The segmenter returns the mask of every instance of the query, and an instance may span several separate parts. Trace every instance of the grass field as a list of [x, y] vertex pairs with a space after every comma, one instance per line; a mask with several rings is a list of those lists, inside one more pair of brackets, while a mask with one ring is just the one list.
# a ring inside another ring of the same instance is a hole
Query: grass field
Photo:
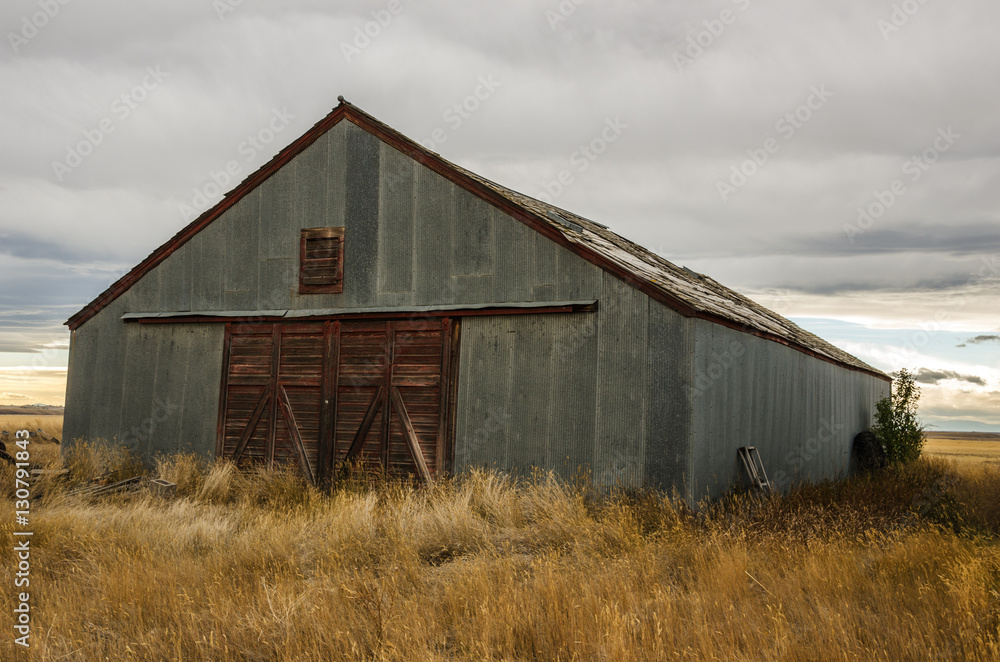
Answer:
[[3, 431], [9, 432], [11, 437], [15, 431], [25, 429], [35, 436], [37, 429], [42, 429], [43, 436], [47, 439], [53, 437], [61, 439], [63, 416], [7, 415], [0, 414], [0, 437]]
[[925, 432], [926, 440], [923, 453], [929, 457], [955, 461], [965, 463], [987, 464], [1000, 467], [1000, 433]]
[[[30, 656], [12, 645], [13, 554], [0, 551], [0, 582], [7, 587], [1, 621], [0, 660], [855, 660], [1000, 659], [1000, 470], [928, 459], [881, 476], [799, 488], [789, 495], [759, 501], [743, 495], [704, 506], [697, 514], [655, 492], [602, 495], [540, 475], [522, 482], [483, 472], [423, 489], [401, 483], [345, 484], [329, 496], [280, 471], [243, 475], [224, 462], [206, 467], [190, 456], [163, 460], [154, 473], [178, 484], [178, 497], [166, 500], [144, 492], [92, 500], [66, 494], [72, 486], [43, 481], [32, 515], [31, 589], [34, 623]], [[78, 473], [131, 468], [128, 458], [98, 449], [70, 459]], [[59, 462], [57, 445], [40, 443], [31, 446], [35, 461]], [[0, 534], [10, 541], [12, 521], [2, 518]], [[9, 513], [14, 507], [7, 489], [1, 494]], [[0, 476], [4, 487], [13, 483], [9, 470]]]

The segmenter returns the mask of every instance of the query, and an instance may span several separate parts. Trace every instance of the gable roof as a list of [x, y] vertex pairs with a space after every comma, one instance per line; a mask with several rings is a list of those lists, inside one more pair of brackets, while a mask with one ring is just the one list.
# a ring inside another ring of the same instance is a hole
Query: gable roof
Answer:
[[820, 359], [887, 380], [888, 376], [784, 318], [708, 277], [677, 266], [651, 251], [613, 232], [605, 226], [555, 206], [506, 188], [446, 160], [341, 98], [339, 105], [328, 115], [226, 194], [221, 201], [195, 219], [152, 253], [66, 322], [70, 329], [78, 328], [125, 292], [148, 272], [342, 120], [349, 121], [434, 171], [592, 263], [611, 273], [684, 316], [700, 318], [786, 345]]

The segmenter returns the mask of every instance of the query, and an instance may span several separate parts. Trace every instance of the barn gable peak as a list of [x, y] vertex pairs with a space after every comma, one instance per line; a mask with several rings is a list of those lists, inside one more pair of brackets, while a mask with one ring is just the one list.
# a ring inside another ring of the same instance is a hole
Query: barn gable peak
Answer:
[[342, 121], [346, 120], [537, 232], [684, 316], [700, 318], [787, 345], [823, 360], [888, 379], [884, 374], [806, 331], [786, 319], [707, 277], [677, 266], [649, 250], [611, 231], [607, 226], [507, 188], [454, 164], [407, 137], [340, 97], [338, 105], [330, 113], [230, 191], [214, 206], [196, 218], [66, 322], [70, 329], [77, 329], [128, 290], [140, 279]]

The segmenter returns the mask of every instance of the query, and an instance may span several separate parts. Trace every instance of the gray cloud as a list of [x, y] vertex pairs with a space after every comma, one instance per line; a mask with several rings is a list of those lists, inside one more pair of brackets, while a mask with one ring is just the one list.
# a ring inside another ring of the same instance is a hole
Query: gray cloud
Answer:
[[991, 342], [996, 342], [1000, 343], [1000, 335], [979, 335], [974, 337], [967, 340], [966, 342], [972, 344], [979, 344]]
[[961, 374], [954, 371], [942, 370], [933, 370], [925, 368], [920, 368], [915, 375], [915, 381], [920, 383], [936, 385], [942, 381], [948, 380], [952, 380], [964, 382], [980, 386], [986, 386], [985, 380], [978, 376], [972, 375]]

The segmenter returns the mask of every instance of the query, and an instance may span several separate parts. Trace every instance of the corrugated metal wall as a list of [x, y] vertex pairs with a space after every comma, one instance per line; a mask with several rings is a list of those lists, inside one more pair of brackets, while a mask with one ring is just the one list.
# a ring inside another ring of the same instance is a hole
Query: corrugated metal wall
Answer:
[[468, 318], [463, 322], [456, 432], [456, 468], [487, 467], [525, 473], [533, 466], [553, 468], [567, 478], [582, 469], [590, 471], [595, 482], [604, 485], [668, 487], [682, 482], [689, 465], [689, 403], [682, 395], [691, 363], [687, 340], [688, 321], [610, 275], [602, 274], [597, 313]]
[[214, 451], [222, 358], [223, 328], [218, 325], [126, 325], [114, 318], [122, 313], [129, 297], [128, 293], [73, 334], [73, 353], [68, 379], [67, 405], [64, 429], [64, 452], [79, 438], [122, 441], [141, 454], [187, 451], [209, 454]]
[[736, 453], [738, 446], [757, 446], [768, 477], [783, 490], [799, 480], [815, 481], [847, 474], [853, 437], [871, 424], [877, 400], [888, 394], [889, 384], [878, 378], [818, 360], [786, 346], [702, 320], [693, 320], [694, 360], [693, 380], [688, 392], [692, 407], [693, 466], [691, 492], [696, 499], [706, 495], [716, 496], [744, 478]]

